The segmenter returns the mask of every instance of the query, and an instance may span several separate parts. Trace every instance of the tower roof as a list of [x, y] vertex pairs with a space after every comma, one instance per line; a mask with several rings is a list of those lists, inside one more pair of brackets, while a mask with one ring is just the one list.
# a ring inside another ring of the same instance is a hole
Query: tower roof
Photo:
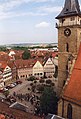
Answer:
[[80, 8], [78, 0], [65, 0], [65, 2], [63, 10], [61, 12], [56, 18], [57, 19], [69, 16], [80, 15], [81, 15]]

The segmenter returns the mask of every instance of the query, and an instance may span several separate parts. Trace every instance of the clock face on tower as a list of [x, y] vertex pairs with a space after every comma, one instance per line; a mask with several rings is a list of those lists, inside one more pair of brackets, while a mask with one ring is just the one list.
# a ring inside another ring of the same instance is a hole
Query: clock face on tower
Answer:
[[71, 35], [71, 30], [68, 28], [67, 27], [64, 31], [64, 35], [67, 37]]

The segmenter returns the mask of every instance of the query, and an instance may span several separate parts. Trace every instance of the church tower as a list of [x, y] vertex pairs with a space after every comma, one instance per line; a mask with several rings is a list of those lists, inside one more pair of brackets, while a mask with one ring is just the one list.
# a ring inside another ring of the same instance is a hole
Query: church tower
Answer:
[[64, 8], [63, 9], [60, 14], [55, 18], [58, 19], [58, 23], [56, 23], [56, 27], [58, 30], [58, 94], [59, 96], [67, 79], [68, 75], [68, 62], [69, 58], [71, 55], [76, 56], [77, 56], [77, 55], [79, 48], [81, 37], [81, 16], [80, 7], [78, 1], [79, 0], [65, 0]]

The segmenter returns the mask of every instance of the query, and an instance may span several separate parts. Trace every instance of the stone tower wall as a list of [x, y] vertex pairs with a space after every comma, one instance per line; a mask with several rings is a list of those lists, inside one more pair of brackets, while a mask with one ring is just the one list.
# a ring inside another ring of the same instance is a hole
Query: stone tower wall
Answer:
[[[67, 77], [67, 72], [66, 67], [67, 69], [68, 59], [70, 55], [72, 55], [76, 56], [78, 52], [79, 47], [81, 38], [81, 28], [80, 27], [76, 25], [77, 26], [73, 26], [61, 27], [58, 28], [58, 46], [59, 50], [58, 57], [58, 94], [59, 96], [63, 88], [64, 82], [66, 81]], [[71, 35], [67, 37], [64, 35], [64, 31], [67, 27], [68, 28], [71, 30]], [[67, 42], [69, 47], [68, 50], [69, 50], [67, 53], [66, 46]]]
[[[81, 119], [81, 105], [77, 105], [78, 104], [70, 103], [69, 101], [66, 101], [64, 100], [64, 102], [63, 102], [63, 100], [61, 100], [59, 101], [59, 106], [58, 106], [58, 115], [64, 117], [65, 119], [67, 119], [67, 108], [68, 108], [68, 104], [71, 104], [72, 107], [72, 119]], [[64, 104], [63, 103], [64, 103]], [[63, 112], [63, 113], [62, 112]]]

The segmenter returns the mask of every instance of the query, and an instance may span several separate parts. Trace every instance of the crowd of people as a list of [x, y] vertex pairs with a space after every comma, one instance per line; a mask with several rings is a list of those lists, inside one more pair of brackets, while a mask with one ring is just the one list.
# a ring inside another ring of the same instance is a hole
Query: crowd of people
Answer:
[[23, 94], [21, 93], [17, 93], [17, 95], [15, 91], [13, 94], [13, 95], [16, 99], [17, 101], [21, 101], [20, 102], [25, 104], [26, 105], [28, 101], [33, 107], [33, 113], [35, 113], [36, 106], [37, 107], [38, 107], [40, 100], [40, 99], [37, 95], [30, 93]]
[[36, 103], [39, 99], [39, 97], [33, 94], [29, 93], [24, 94], [20, 93], [15, 94], [17, 93], [15, 92], [14, 91], [13, 95], [16, 99], [22, 102], [23, 101], [27, 101], [25, 102], [29, 101], [32, 105]]

